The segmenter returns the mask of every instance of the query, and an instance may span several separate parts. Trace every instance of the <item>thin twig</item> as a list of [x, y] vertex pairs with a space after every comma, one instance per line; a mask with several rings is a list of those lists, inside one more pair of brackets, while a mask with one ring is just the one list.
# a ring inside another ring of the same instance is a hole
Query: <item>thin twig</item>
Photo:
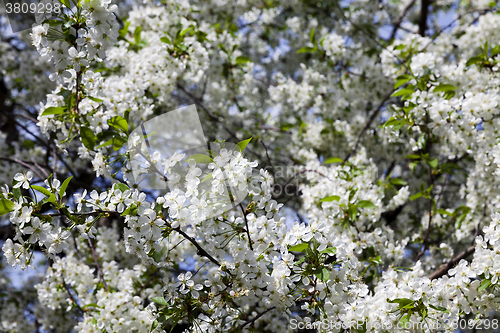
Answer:
[[214, 120], [218, 121], [223, 127], [233, 138], [238, 139], [235, 133], [229, 129], [227, 125], [223, 122], [223, 118], [217, 116], [205, 107], [198, 97], [195, 96], [191, 93], [183, 86], [181, 84], [177, 83], [177, 88], [178, 88], [184, 92], [195, 104], [202, 108], [203, 111], [208, 114], [208, 116]]
[[215, 264], [219, 266], [221, 266], [222, 265], [205, 250], [200, 246], [196, 240], [188, 235], [178, 227], [177, 228], [173, 228], [173, 230], [177, 231], [179, 233], [196, 247], [198, 251], [197, 250], [198, 255], [204, 256], [205, 257]]
[[28, 164], [29, 163], [34, 163], [32, 162], [28, 162], [13, 158], [3, 157], [0, 156], [0, 160], [2, 160], [16, 163], [24, 166], [32, 171], [41, 179], [45, 179], [45, 177], [39, 173], [39, 170], [32, 165]]
[[260, 141], [265, 149], [265, 153], [269, 163], [271, 167], [273, 177], [275, 178], [275, 170], [272, 162], [268, 153], [268, 149], [263, 140], [260, 140]]
[[83, 261], [83, 259], [78, 247], [76, 238], [74, 234], [73, 230], [71, 230], [71, 233], [74, 244], [75, 249], [79, 258], [79, 259]]
[[98, 274], [98, 278], [100, 278], [101, 279], [106, 290], [107, 291], [109, 291], [108, 287], [101, 269], [98, 263], [97, 255], [95, 251], [92, 243], [90, 239], [90, 237], [87, 237], [88, 241], [93, 257], [95, 263], [97, 268]]
[[300, 174], [308, 172], [312, 172], [316, 173], [325, 178], [331, 181], [332, 181], [329, 177], [320, 172], [316, 170], [315, 170], [308, 169], [304, 170], [297, 172], [288, 179], [283, 186], [284, 187], [290, 183], [294, 178]]
[[241, 325], [236, 329], [237, 332], [241, 331], [244, 327], [250, 324], [252, 324], [258, 319], [268, 312], [275, 309], [275, 306], [272, 307], [267, 309], [262, 312], [256, 316], [252, 319], [247, 321]]
[[386, 101], [390, 98], [394, 91], [394, 89], [391, 89], [391, 90], [384, 98], [370, 116], [364, 127], [360, 133], [357, 140], [355, 145], [351, 152], [348, 154], [344, 160], [344, 163], [355, 153], [358, 148], [359, 145], [364, 134], [368, 129], [376, 118], [378, 114], [384, 105]]
[[62, 277], [63, 283], [62, 283], [70, 298], [75, 305], [76, 307], [81, 313], [83, 316], [84, 311], [81, 307], [77, 302], [71, 293], [68, 286], [67, 285], [64, 280], [64, 277]]
[[396, 35], [397, 31], [400, 27], [403, 21], [403, 20], [407, 13], [415, 3], [416, 1], [417, 0], [412, 0], [404, 9], [394, 24], [394, 26], [393, 30], [391, 34], [390, 40], [392, 40]]
[[243, 214], [246, 227], [246, 233], [247, 233], [250, 250], [253, 251], [252, 241], [251, 238], [249, 230], [248, 221], [246, 214], [247, 216], [247, 214], [241, 203], [240, 201], [239, 206], [241, 209]]
[[[177, 83], [177, 88], [184, 92], [185, 96], [186, 95], [208, 115], [212, 120], [217, 121], [232, 138], [236, 140], [239, 140], [235, 132], [230, 129], [225, 123], [224, 118], [216, 115], [207, 108], [205, 106], [199, 98], [195, 96], [191, 93], [183, 86], [179, 83]], [[246, 150], [262, 160], [262, 157], [254, 151], [248, 147], [246, 147]]]
[[461, 260], [466, 258], [472, 254], [473, 254], [475, 250], [475, 246], [471, 246], [457, 256], [450, 260], [448, 263], [441, 265], [439, 269], [427, 277], [431, 280], [442, 277], [442, 276], [446, 275], [449, 269], [450, 269], [457, 263]]
[[468, 11], [465, 13], [459, 15], [456, 19], [452, 20], [449, 24], [445, 26], [436, 33], [434, 35], [431, 39], [431, 41], [421, 50], [419, 51], [421, 52], [425, 51], [429, 46], [433, 44], [433, 43], [444, 31], [452, 26], [459, 20], [463, 18], [464, 16], [475, 13], [480, 13], [480, 15], [483, 15], [491, 11], [497, 11], [497, 9], [495, 8], [483, 8], [481, 9], [477, 9]]
[[[32, 136], [39, 142], [46, 147], [47, 150], [51, 149], [50, 148], [50, 144], [35, 134], [31, 131], [25, 126], [18, 122], [16, 122], [16, 125], [20, 126], [25, 131]], [[58, 153], [56, 149], [54, 149], [55, 153], [58, 158], [64, 165], [73, 176], [76, 177], [76, 173], [69, 165], [63, 157]], [[34, 164], [38, 166], [36, 163]], [[48, 179], [48, 175], [47, 173], [47, 177]]]

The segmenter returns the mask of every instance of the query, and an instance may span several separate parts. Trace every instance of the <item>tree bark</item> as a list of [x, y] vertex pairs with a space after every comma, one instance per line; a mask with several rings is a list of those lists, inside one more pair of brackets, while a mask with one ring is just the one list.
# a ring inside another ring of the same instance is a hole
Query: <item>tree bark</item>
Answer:
[[421, 0], [421, 11], [419, 21], [419, 33], [421, 36], [425, 36], [425, 33], [427, 29], [427, 21], [429, 13], [429, 8], [431, 0]]

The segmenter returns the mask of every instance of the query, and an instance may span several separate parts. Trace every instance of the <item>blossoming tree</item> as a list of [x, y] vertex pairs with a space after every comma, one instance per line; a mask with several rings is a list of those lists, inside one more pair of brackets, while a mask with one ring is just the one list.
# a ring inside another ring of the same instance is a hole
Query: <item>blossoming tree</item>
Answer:
[[[0, 184], [0, 211], [3, 260], [0, 278], [0, 332], [247, 332], [277, 332], [319, 328], [311, 323], [331, 321], [318, 329], [333, 332], [498, 330], [500, 258], [500, 17], [495, 0], [308, 1], [251, 0], [239, 1], [163, 0], [157, 1], [61, 0], [62, 11], [49, 19], [39, 18], [31, 30], [12, 34], [3, 15], [0, 46]], [[195, 105], [210, 149], [198, 154], [180, 152], [166, 157], [156, 150], [136, 150], [149, 143], [148, 136], [133, 132], [145, 122], [187, 105]], [[38, 265], [39, 274], [18, 290], [10, 286], [11, 266], [29, 270]], [[140, 185], [132, 163], [139, 156], [141, 174], [165, 180], [169, 190], [163, 192]], [[41, 266], [33, 260], [35, 253], [44, 253], [47, 262]]]

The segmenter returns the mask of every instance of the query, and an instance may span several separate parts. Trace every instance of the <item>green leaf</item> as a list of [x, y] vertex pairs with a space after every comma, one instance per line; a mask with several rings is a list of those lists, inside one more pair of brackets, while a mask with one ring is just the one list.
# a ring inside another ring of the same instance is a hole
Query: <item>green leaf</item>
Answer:
[[411, 102], [410, 103], [409, 101], [408, 106], [403, 107], [403, 111], [406, 113], [407, 113], [412, 110], [416, 107], [416, 104], [415, 104]]
[[[299, 265], [304, 262], [307, 258], [308, 257], [304, 256], [302, 258], [295, 262], [294, 261], [294, 265]], [[262, 256], [263, 259], [263, 255], [262, 255], [258, 257], [260, 258]], [[259, 259], [256, 260], [259, 261]]]
[[128, 22], [124, 22], [124, 26], [119, 31], [119, 35], [122, 39], [123, 38], [125, 37], [127, 33], [131, 22], [129, 20]]
[[399, 123], [399, 120], [393, 117], [389, 118], [382, 126], [379, 127], [384, 127], [391, 126], [396, 125], [394, 124]]
[[42, 24], [46, 24], [46, 23], [50, 25], [51, 26], [59, 26], [65, 21], [57, 20], [53, 20], [47, 19], [42, 22]]
[[118, 151], [123, 145], [126, 141], [125, 139], [119, 136], [114, 136], [114, 137], [98, 146], [97, 148], [101, 148], [105, 146], [112, 145], [113, 149], [116, 151]]
[[150, 299], [152, 300], [152, 301], [158, 304], [166, 306], [170, 304], [163, 298], [165, 297], [154, 297]]
[[0, 216], [4, 215], [12, 211], [13, 210], [14, 204], [12, 201], [5, 199], [0, 199]]
[[408, 313], [404, 315], [400, 320], [401, 323], [403, 327], [408, 323], [409, 323], [410, 318], [411, 314]]
[[357, 209], [355, 205], [351, 205], [348, 210], [349, 216], [352, 222], [353, 221], [356, 219], [357, 213]]
[[393, 117], [389, 118], [384, 124], [379, 127], [381, 128], [391, 126], [393, 126], [394, 130], [398, 131], [402, 127], [406, 124], [406, 120], [404, 119], [397, 119]]
[[326, 159], [324, 163], [325, 164], [342, 163], [345, 161], [341, 158], [337, 157], [332, 157], [327, 159]]
[[195, 154], [193, 155], [186, 160], [188, 160], [193, 159], [196, 163], [203, 164], [208, 164], [214, 161], [212, 159], [210, 156], [203, 154]]
[[324, 250], [320, 251], [320, 253], [328, 253], [335, 254], [337, 250], [336, 247], [330, 247]]
[[251, 138], [242, 141], [238, 143], [237, 144], [238, 148], [239, 147], [241, 153], [244, 150], [248, 144], [252, 139], [252, 137], [249, 137]]
[[442, 215], [450, 216], [454, 215], [453, 214], [449, 212], [444, 209], [437, 209], [437, 212]]
[[84, 309], [89, 308], [87, 307], [102, 308], [99, 306], [95, 303], [92, 303], [88, 304], [82, 307]]
[[466, 63], [466, 67], [468, 67], [474, 64], [476, 64], [483, 61], [483, 56], [479, 55], [481, 56], [476, 56], [469, 58], [467, 62]]
[[414, 89], [412, 89], [407, 87], [402, 89], [401, 89], [397, 91], [391, 95], [392, 97], [405, 96], [410, 95], [414, 93]]
[[422, 193], [420, 192], [418, 193], [417, 193], [409, 197], [410, 201], [416, 200], [417, 199], [421, 197], [422, 197]]
[[456, 90], [456, 87], [450, 84], [441, 84], [437, 86], [433, 89], [433, 92], [445, 92], [452, 91]]
[[32, 149], [35, 145], [35, 142], [31, 140], [26, 139], [26, 140], [23, 141], [23, 146], [28, 149]]
[[323, 198], [319, 200], [319, 203], [326, 202], [330, 202], [337, 201], [337, 203], [340, 199], [340, 196], [336, 195], [331, 195], [333, 196], [328, 196]]
[[85, 126], [81, 126], [80, 129], [80, 135], [82, 143], [86, 148], [90, 150], [94, 150], [95, 146], [96, 140], [95, 136], [91, 129]]
[[357, 193], [358, 189], [351, 189], [349, 193], [349, 196], [348, 201], [351, 202], [351, 200], [355, 197], [353, 196]]
[[498, 45], [492, 48], [491, 49], [491, 53], [490, 57], [492, 57], [492, 58], [496, 56], [496, 55], [500, 53], [500, 45]]
[[400, 298], [392, 300], [387, 299], [388, 303], [396, 303], [399, 305], [399, 309], [401, 309], [411, 304], [413, 305], [414, 303], [414, 301], [410, 299], [406, 298]]
[[396, 45], [398, 46], [394, 47], [394, 50], [400, 50], [405, 49], [406, 45], [402, 44], [399, 44], [401, 45]]
[[59, 2], [60, 2], [66, 6], [67, 8], [71, 9], [71, 5], [69, 0], [59, 0]]
[[199, 42], [202, 43], [206, 41], [208, 39], [206, 38], [208, 34], [206, 32], [202, 31], [197, 31], [196, 34], [196, 36]]
[[471, 210], [469, 207], [465, 206], [461, 206], [455, 210], [454, 214], [459, 213], [461, 213], [458, 217], [455, 224], [456, 229], [459, 229], [461, 226], [462, 222], [463, 222], [470, 211]]
[[303, 53], [312, 53], [316, 52], [317, 48], [307, 47], [304, 47], [300, 48], [297, 52], [298, 54]]
[[50, 196], [46, 197], [43, 201], [43, 203], [55, 203], [56, 201], [56, 199], [55, 194], [51, 194]]
[[314, 45], [315, 41], [315, 29], [314, 27], [311, 31], [310, 36], [310, 40]]
[[251, 59], [247, 57], [243, 56], [238, 56], [235, 61], [237, 65], [238, 64], [245, 64], [252, 61], [251, 60]]
[[118, 134], [117, 133], [113, 131], [107, 130], [108, 131], [103, 131], [97, 134], [96, 137], [96, 143], [104, 141], [107, 141], [116, 136], [118, 136]]
[[117, 151], [122, 148], [126, 141], [124, 138], [118, 136], [111, 139], [114, 151]]
[[404, 84], [412, 80], [414, 78], [404, 78], [399, 80], [395, 83], [394, 88], [395, 89], [397, 89]]
[[129, 188], [126, 184], [122, 183], [115, 183], [114, 186], [114, 188], [120, 190], [121, 192], [125, 192], [125, 191], [129, 190]]
[[406, 267], [395, 267], [394, 270], [400, 272], [405, 272], [412, 271], [412, 268]]
[[447, 309], [443, 307], [430, 304], [429, 303], [429, 307], [430, 307], [435, 310], [442, 312], [449, 313], [449, 309], [448, 311]]
[[50, 107], [46, 109], [45, 109], [41, 115], [41, 116], [54, 115], [65, 113], [64, 112], [65, 109], [61, 107]]
[[407, 182], [400, 178], [393, 178], [389, 180], [390, 183], [394, 185], [399, 185], [404, 186], [408, 184]]
[[136, 44], [140, 43], [142, 30], [141, 26], [138, 26], [134, 31], [133, 36]]
[[377, 256], [373, 258], [369, 258], [369, 261], [376, 264], [381, 264], [382, 262], [382, 260], [380, 256]]
[[461, 225], [467, 214], [463, 214], [459, 216], [459, 219], [458, 217], [455, 224], [455, 228], [458, 229], [462, 226]]
[[442, 173], [452, 173], [456, 170], [460, 169], [460, 168], [457, 164], [453, 163], [445, 163], [439, 166], [439, 172]]
[[357, 203], [358, 208], [359, 207], [364, 208], [369, 208], [374, 209], [377, 207], [370, 201], [366, 200], [362, 200]]
[[153, 258], [157, 263], [161, 261], [165, 256], [165, 252], [166, 254], [167, 250], [166, 246], [163, 246], [160, 251], [155, 251], [153, 255]]
[[320, 280], [325, 282], [329, 280], [330, 278], [329, 272], [327, 268], [323, 267], [324, 268], [319, 268], [314, 271], [314, 275]]
[[428, 161], [429, 166], [431, 166], [434, 170], [437, 166], [438, 164], [438, 160], [436, 157], [435, 159]]
[[73, 177], [74, 176], [71, 176], [65, 180], [62, 184], [60, 188], [59, 193], [60, 198], [62, 198], [63, 197], [69, 183]]
[[420, 159], [421, 157], [420, 155], [412, 154], [408, 154], [410, 155], [406, 155], [405, 158], [412, 159]]
[[181, 37], [188, 33], [189, 32], [193, 31], [195, 29], [191, 26], [183, 30], [179, 33], [179, 37], [180, 35]]
[[121, 215], [122, 216], [132, 215], [136, 215], [137, 211], [137, 206], [133, 204], [126, 209], [125, 210]]
[[212, 173], [208, 173], [210, 174], [206, 174], [208, 175], [206, 176], [205, 177], [201, 182], [202, 183], [208, 180], [213, 178], [213, 177]]
[[307, 243], [299, 243], [301, 244], [297, 244], [289, 248], [288, 251], [301, 252], [305, 253], [306, 249], [309, 248], [309, 244]]
[[458, 89], [454, 86], [450, 84], [440, 84], [439, 86], [435, 87], [433, 91], [436, 92], [444, 92], [444, 96], [442, 96], [446, 99], [449, 99], [455, 96], [455, 90]]
[[171, 44], [171, 41], [169, 37], [165, 36], [163, 37], [162, 38], [161, 36], [160, 41], [167, 44]]
[[30, 187], [35, 190], [42, 193], [48, 197], [52, 194], [50, 191], [43, 187], [36, 185], [31, 185]]
[[89, 96], [87, 96], [87, 98], [95, 102], [100, 103], [104, 101], [101, 99]]
[[484, 279], [481, 283], [481, 284], [478, 289], [478, 292], [480, 292], [487, 288], [492, 284], [491, 280], [487, 279]]
[[14, 188], [14, 184], [15, 185], [19, 182], [13, 179], [12, 182], [12, 188], [13, 186], [12, 192], [14, 196], [15, 199], [19, 199], [22, 195], [21, 189], [19, 188]]
[[124, 133], [128, 133], [129, 129], [129, 126], [127, 122], [123, 117], [120, 116], [116, 116], [108, 120], [108, 125], [118, 131], [123, 131]]

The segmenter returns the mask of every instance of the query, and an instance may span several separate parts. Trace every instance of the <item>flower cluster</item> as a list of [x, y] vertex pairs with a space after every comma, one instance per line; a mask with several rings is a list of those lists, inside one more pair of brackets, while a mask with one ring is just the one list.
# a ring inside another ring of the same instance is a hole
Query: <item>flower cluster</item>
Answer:
[[[2, 253], [8, 266], [37, 267], [36, 257], [45, 254], [49, 259], [44, 276], [36, 276], [19, 292], [9, 287], [7, 270], [0, 269], [0, 331], [127, 332], [171, 331], [177, 325], [187, 332], [286, 332], [291, 318], [310, 323], [327, 317], [347, 327], [352, 323], [366, 323], [364, 331], [382, 332], [384, 327], [416, 326], [431, 321], [449, 332], [458, 319], [498, 317], [500, 229], [500, 45], [500, 17], [490, 1], [435, 1], [426, 9], [424, 1], [237, 1], [228, 6], [224, 1], [172, 0], [158, 1], [61, 0], [63, 11], [53, 18], [39, 20], [30, 33], [0, 38], [0, 141], [0, 203]], [[197, 106], [196, 120], [180, 118], [166, 125], [159, 119], [188, 105]], [[451, 11], [457, 12], [450, 26], [434, 19]], [[182, 122], [203, 126], [203, 133], [182, 131]], [[183, 138], [191, 148], [181, 149], [170, 141]], [[160, 131], [144, 130], [155, 118]], [[25, 44], [36, 46], [36, 55]], [[161, 155], [172, 146], [170, 156]]]

